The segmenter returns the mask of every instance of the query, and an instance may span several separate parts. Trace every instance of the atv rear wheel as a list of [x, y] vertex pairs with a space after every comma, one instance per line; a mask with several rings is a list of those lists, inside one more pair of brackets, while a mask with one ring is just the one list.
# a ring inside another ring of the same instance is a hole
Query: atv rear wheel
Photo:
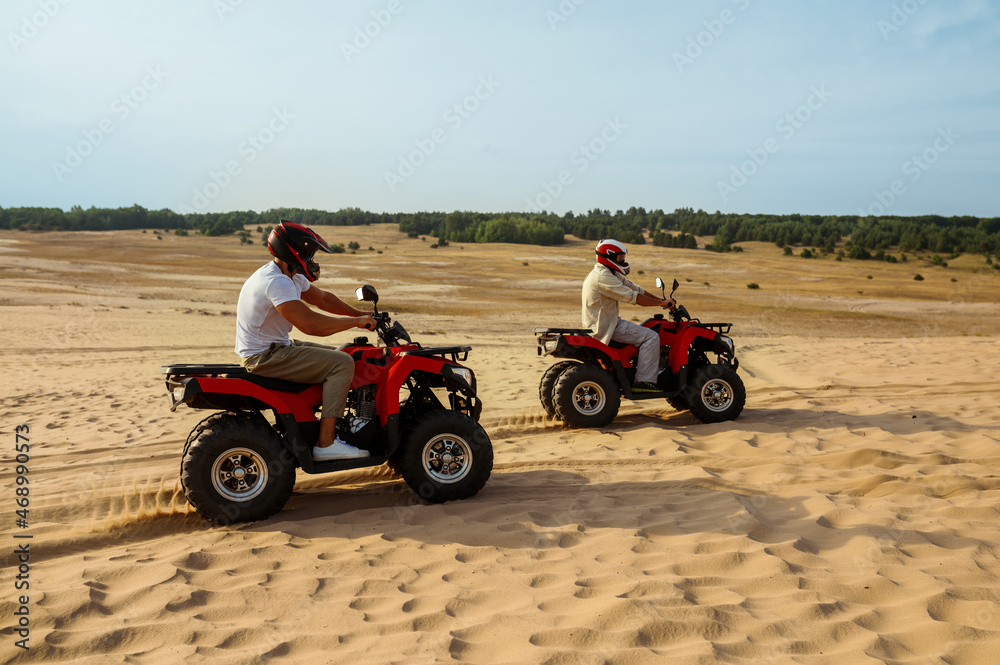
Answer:
[[260, 520], [272, 515], [282, 508], [291, 494], [295, 479], [296, 462], [292, 455], [282, 444], [280, 437], [269, 426], [238, 415], [227, 414], [211, 422], [191, 441], [182, 461], [181, 481], [188, 502], [204, 517], [220, 525]]
[[714, 364], [700, 367], [694, 373], [693, 378], [682, 394], [688, 402], [691, 413], [703, 423], [713, 423], [733, 420], [738, 417], [744, 408], [746, 397], [746, 389], [741, 379], [734, 369], [728, 365]]
[[556, 412], [553, 397], [555, 384], [562, 372], [577, 363], [573, 361], [562, 361], [547, 368], [543, 374], [539, 386], [539, 398], [545, 412], [550, 416], [555, 416]]
[[594, 428], [606, 426], [613, 420], [619, 411], [621, 398], [619, 387], [609, 373], [599, 367], [589, 364], [576, 364], [560, 374], [556, 381], [553, 400], [557, 417], [572, 427], [587, 428]]
[[471, 497], [483, 487], [491, 474], [493, 463], [493, 449], [487, 433], [475, 420], [463, 414], [448, 410], [436, 410], [419, 417], [410, 427], [399, 450], [394, 457], [399, 473], [414, 492], [428, 502], [439, 503]]

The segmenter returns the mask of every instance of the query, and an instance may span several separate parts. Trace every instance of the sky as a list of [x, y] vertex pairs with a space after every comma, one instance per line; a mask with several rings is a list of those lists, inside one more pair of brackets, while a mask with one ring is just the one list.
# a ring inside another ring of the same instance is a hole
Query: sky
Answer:
[[1000, 0], [617, 0], [270, 0], [5, 0], [0, 19], [0, 206], [168, 208], [179, 212], [354, 207], [378, 212], [453, 211], [565, 211], [700, 208], [711, 212], [1000, 216]]

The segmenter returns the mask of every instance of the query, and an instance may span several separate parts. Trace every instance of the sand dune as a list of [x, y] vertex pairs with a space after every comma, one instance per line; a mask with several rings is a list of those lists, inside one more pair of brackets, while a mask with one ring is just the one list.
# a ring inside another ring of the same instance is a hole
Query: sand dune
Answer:
[[[230, 361], [234, 295], [243, 273], [261, 261], [260, 248], [239, 248], [229, 239], [127, 237], [142, 247], [147, 265], [107, 266], [93, 248], [122, 238], [79, 233], [45, 255], [45, 270], [33, 269], [20, 254], [37, 236], [7, 233], [3, 257], [3, 385], [0, 420], [9, 452], [15, 426], [27, 422], [31, 429], [31, 528], [2, 527], [6, 544], [18, 533], [31, 533], [30, 652], [14, 647], [14, 557], [7, 553], [0, 607], [0, 655], [4, 663], [248, 663], [280, 658], [288, 662], [635, 663], [994, 663], [1000, 646], [1000, 355], [996, 350], [996, 278], [969, 294], [970, 308], [950, 308], [951, 282], [919, 286], [919, 297], [847, 296], [869, 287], [868, 273], [904, 284], [903, 268], [820, 264], [835, 283], [856, 279], [837, 302], [802, 313], [797, 280], [772, 246], [736, 258], [646, 247], [647, 278], [685, 260], [694, 271], [732, 270], [730, 281], [685, 294], [688, 309], [718, 318], [730, 313], [748, 392], [746, 411], [733, 423], [705, 425], [663, 403], [624, 403], [621, 415], [603, 431], [569, 430], [546, 416], [537, 402], [537, 382], [547, 363], [535, 355], [531, 327], [552, 323], [577, 324], [572, 272], [582, 245], [562, 248], [470, 247], [439, 253], [384, 229], [367, 231], [386, 254], [339, 258], [344, 284], [370, 280], [384, 290], [385, 306], [427, 343], [470, 343], [496, 456], [494, 475], [477, 497], [457, 503], [424, 505], [385, 468], [300, 478], [285, 510], [262, 523], [216, 528], [191, 512], [177, 481], [181, 447], [189, 430], [206, 413], [169, 410], [156, 370], [163, 363]], [[523, 262], [543, 264], [537, 275], [568, 288], [549, 302], [529, 284], [503, 289], [504, 276], [520, 274]], [[206, 252], [228, 257], [220, 279], [189, 266]], [[756, 312], [746, 304], [745, 274], [770, 285]], [[465, 271], [498, 279], [468, 289], [458, 277]], [[414, 275], [408, 263], [437, 263], [438, 275]], [[956, 311], [955, 320], [920, 320], [925, 311]], [[13, 514], [12, 474], [4, 473], [3, 496]], [[335, 242], [361, 237], [361, 230], [331, 232]], [[834, 296], [832, 282], [800, 297]], [[422, 281], [455, 285], [447, 291], [420, 290]], [[407, 286], [406, 298], [393, 305], [393, 286]], [[763, 309], [777, 291], [787, 295], [775, 309]]]

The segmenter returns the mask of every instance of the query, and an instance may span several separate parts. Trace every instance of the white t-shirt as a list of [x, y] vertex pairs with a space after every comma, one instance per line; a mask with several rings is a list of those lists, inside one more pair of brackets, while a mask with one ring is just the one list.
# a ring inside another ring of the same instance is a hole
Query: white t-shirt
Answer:
[[243, 358], [267, 351], [273, 342], [286, 346], [290, 344], [289, 334], [293, 327], [277, 310], [275, 306], [291, 301], [301, 299], [301, 294], [310, 288], [310, 283], [304, 275], [296, 273], [292, 279], [282, 273], [277, 264], [272, 261], [263, 266], [247, 279], [241, 290], [237, 307], [237, 328], [235, 352]]

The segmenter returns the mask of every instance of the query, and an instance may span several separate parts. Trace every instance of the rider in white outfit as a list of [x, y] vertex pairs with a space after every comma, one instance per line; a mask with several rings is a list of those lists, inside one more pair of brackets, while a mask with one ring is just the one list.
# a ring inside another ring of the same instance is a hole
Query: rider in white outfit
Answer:
[[619, 302], [626, 302], [646, 307], [673, 307], [673, 299], [661, 299], [646, 293], [643, 289], [625, 278], [630, 272], [629, 264], [625, 260], [627, 249], [624, 244], [612, 239], [599, 241], [596, 249], [597, 263], [584, 282], [582, 296], [582, 312], [583, 326], [594, 331], [594, 337], [606, 345], [612, 340], [639, 347], [636, 377], [631, 391], [635, 393], [646, 393], [659, 391], [655, 384], [659, 361], [659, 335], [652, 330], [624, 320], [619, 317]]

